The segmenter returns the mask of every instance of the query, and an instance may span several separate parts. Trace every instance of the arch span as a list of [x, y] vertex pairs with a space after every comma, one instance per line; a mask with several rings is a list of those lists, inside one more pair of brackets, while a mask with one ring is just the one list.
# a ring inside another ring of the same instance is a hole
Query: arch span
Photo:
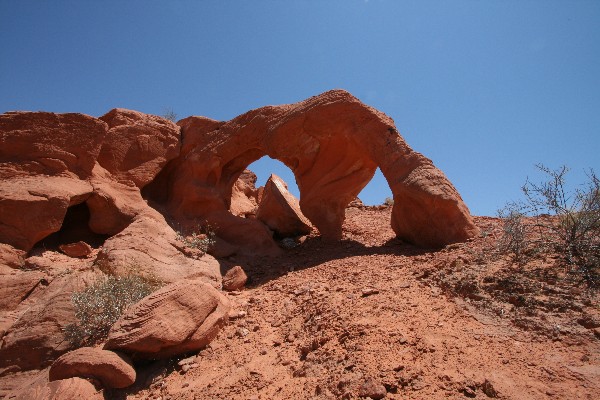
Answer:
[[408, 242], [427, 247], [437, 247], [466, 240], [478, 233], [467, 208], [457, 191], [441, 171], [428, 159], [410, 148], [396, 130], [393, 120], [384, 114], [364, 104], [344, 90], [333, 90], [294, 104], [264, 107], [250, 111], [226, 122], [221, 122], [202, 117], [189, 117], [179, 122], [183, 139], [181, 154], [169, 167], [170, 172], [168, 202], [169, 211], [178, 219], [202, 218], [217, 223], [219, 235], [232, 242], [248, 241], [248, 229], [256, 231], [248, 246], [256, 250], [258, 245], [269, 247], [268, 240], [257, 233], [256, 221], [241, 221], [227, 213], [232, 185], [244, 169], [251, 163], [266, 155], [282, 162], [293, 171], [300, 191], [300, 206], [303, 213], [319, 230], [325, 239], [341, 239], [345, 208], [371, 179], [378, 165], [389, 184], [395, 200], [391, 224], [398, 237]]

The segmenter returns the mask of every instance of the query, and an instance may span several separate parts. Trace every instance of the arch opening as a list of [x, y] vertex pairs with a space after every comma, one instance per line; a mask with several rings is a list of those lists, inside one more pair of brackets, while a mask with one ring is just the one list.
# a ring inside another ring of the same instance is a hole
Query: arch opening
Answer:
[[393, 194], [388, 182], [378, 166], [373, 177], [361, 191], [357, 197], [361, 200], [364, 205], [371, 206], [385, 204], [388, 199], [393, 199]]
[[249, 164], [232, 186], [230, 198], [229, 212], [235, 216], [257, 220], [268, 227], [273, 234], [274, 240], [280, 240], [285, 238], [302, 236], [310, 233], [312, 229], [312, 224], [301, 212], [298, 198], [300, 194], [295, 175], [291, 169], [282, 162], [268, 156], [264, 156]]

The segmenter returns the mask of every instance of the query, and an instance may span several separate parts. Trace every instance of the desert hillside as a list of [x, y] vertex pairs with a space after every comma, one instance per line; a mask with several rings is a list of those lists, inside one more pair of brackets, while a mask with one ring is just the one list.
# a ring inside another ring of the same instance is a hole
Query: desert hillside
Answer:
[[[427, 157], [410, 149], [388, 116], [364, 104], [344, 90], [333, 90], [298, 103], [257, 108], [226, 122], [191, 116], [177, 122], [131, 110], [115, 109], [100, 117], [39, 112], [11, 112], [0, 115], [0, 394], [5, 399], [308, 399], [406, 398], [595, 399], [600, 391], [600, 309], [598, 305], [599, 180], [594, 176], [586, 208], [568, 214], [527, 216], [513, 210], [505, 218], [473, 217], [452, 183]], [[245, 167], [265, 155], [277, 158], [294, 172], [301, 197], [295, 199], [282, 179], [273, 174], [264, 186], [256, 187], [257, 176]], [[364, 206], [357, 196], [379, 166], [394, 194], [380, 206]], [[563, 227], [578, 234], [558, 242]]]
[[147, 365], [143, 380], [132, 389], [118, 395], [128, 398], [197, 399], [211, 398], [250, 399], [357, 398], [362, 397], [400, 399], [469, 398], [542, 399], [594, 399], [600, 388], [600, 326], [597, 295], [570, 284], [563, 270], [553, 268], [553, 259], [542, 260], [524, 270], [506, 258], [492, 258], [495, 241], [502, 231], [498, 218], [476, 217], [476, 223], [485, 234], [463, 244], [452, 245], [438, 251], [420, 249], [398, 241], [389, 227], [390, 208], [366, 207], [347, 209], [343, 241], [333, 244], [324, 243], [317, 237], [311, 237], [281, 257], [256, 260], [232, 259], [230, 265], [242, 265], [251, 279], [246, 289], [228, 294], [233, 304], [229, 324], [204, 351], [166, 362]]

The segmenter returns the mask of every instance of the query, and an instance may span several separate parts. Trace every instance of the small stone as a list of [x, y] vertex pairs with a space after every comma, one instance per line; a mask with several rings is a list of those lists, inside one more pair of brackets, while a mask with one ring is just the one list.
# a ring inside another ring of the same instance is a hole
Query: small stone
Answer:
[[381, 399], [387, 396], [387, 391], [384, 385], [373, 379], [369, 379], [360, 386], [358, 395], [361, 397], [368, 397], [375, 400]]
[[362, 289], [362, 297], [365, 297], [380, 293], [379, 292], [379, 290], [372, 288], [366, 288]]
[[239, 328], [236, 332], [236, 334], [240, 337], [245, 337], [251, 332], [248, 329], [244, 328]]
[[239, 319], [245, 317], [247, 314], [247, 312], [243, 310], [239, 310], [241, 311], [232, 311], [229, 316], [230, 319]]
[[88, 256], [92, 253], [92, 249], [90, 245], [82, 241], [78, 241], [80, 242], [60, 245], [59, 248], [63, 253], [70, 257], [79, 258], [84, 258]]
[[494, 398], [498, 397], [498, 393], [491, 383], [488, 379], [485, 379], [484, 383], [483, 383], [481, 388], [484, 393], [490, 398]]
[[187, 358], [186, 358], [179, 361], [178, 364], [180, 367], [185, 365], [190, 364], [196, 359], [196, 356], [192, 356]]

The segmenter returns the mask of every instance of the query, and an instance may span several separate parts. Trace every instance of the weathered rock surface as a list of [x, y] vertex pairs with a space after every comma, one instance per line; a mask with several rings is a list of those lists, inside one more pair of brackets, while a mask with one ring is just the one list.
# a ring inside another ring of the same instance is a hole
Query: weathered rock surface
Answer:
[[163, 118], [135, 111], [117, 108], [110, 111], [99, 119], [107, 123], [109, 128], [98, 158], [99, 164], [119, 180], [126, 183], [132, 182], [137, 188], [142, 188], [152, 180], [170, 159], [176, 157], [179, 153], [179, 127], [172, 122]]
[[112, 273], [119, 275], [126, 275], [132, 273], [155, 277], [165, 282], [169, 283], [184, 279], [200, 278], [218, 288], [221, 283], [221, 277], [219, 263], [211, 256], [206, 254], [198, 258], [187, 257], [184, 253], [183, 244], [178, 242], [176, 232], [170, 227], [159, 213], [154, 211], [143, 214], [135, 218], [131, 224], [124, 230], [106, 241], [98, 256], [98, 262], [101, 268], [107, 268]]
[[226, 272], [226, 273], [223, 277], [223, 289], [229, 291], [234, 291], [243, 289], [248, 279], [248, 278], [241, 266], [234, 266]]
[[120, 354], [98, 348], [83, 347], [64, 354], [55, 361], [50, 368], [49, 373], [49, 380], [52, 381], [77, 377], [92, 377], [98, 379], [105, 388], [124, 388], [134, 384], [136, 377], [136, 372], [129, 357], [123, 354]]
[[92, 252], [91, 246], [83, 241], [72, 243], [59, 245], [59, 249], [65, 254], [71, 257], [81, 258], [89, 256]]
[[16, 249], [9, 245], [4, 243], [0, 243], [0, 269], [9, 269], [19, 268], [23, 265], [26, 252]]
[[257, 207], [257, 190], [255, 186], [257, 178], [253, 172], [247, 169], [245, 169], [236, 181], [232, 188], [231, 200], [229, 210], [233, 215], [247, 218], [251, 218], [256, 215]]
[[46, 112], [8, 112], [0, 115], [0, 176], [4, 179], [27, 175], [42, 175], [53, 176], [70, 172], [83, 180], [89, 176], [97, 158], [106, 135], [107, 127], [106, 123], [90, 116], [72, 113], [64, 114], [57, 114]]
[[311, 224], [302, 213], [297, 199], [288, 191], [287, 185], [281, 178], [274, 174], [272, 174], [265, 185], [260, 204], [257, 213], [257, 219], [263, 222], [280, 237], [294, 237], [309, 234], [311, 231]]
[[16, 371], [42, 368], [50, 364], [59, 356], [69, 350], [69, 344], [63, 333], [65, 326], [75, 321], [74, 309], [71, 299], [73, 292], [81, 290], [96, 279], [97, 274], [90, 272], [76, 274], [70, 274], [54, 279], [38, 298], [24, 309], [14, 323], [8, 328], [0, 343], [0, 375], [10, 371]]
[[186, 280], [171, 284], [153, 293], [131, 308], [114, 324], [109, 333], [108, 340], [105, 345], [105, 349], [121, 351], [138, 357], [155, 358], [162, 358], [199, 350], [206, 346], [217, 334], [226, 320], [230, 307], [229, 300], [210, 285], [197, 280]]
[[14, 310], [20, 302], [24, 300], [41, 282], [45, 282], [46, 274], [39, 271], [28, 271], [14, 270], [9, 273], [4, 273], [0, 272], [0, 312]]
[[87, 182], [74, 177], [58, 176], [27, 176], [0, 180], [0, 229], [0, 241], [22, 250], [28, 251], [41, 239], [60, 229], [68, 207], [81, 203], [87, 199], [92, 192], [92, 186]]
[[86, 380], [81, 378], [68, 378], [70, 379], [59, 380], [43, 384], [27, 387], [13, 394], [9, 398], [17, 400], [103, 400], [104, 396], [97, 391], [93, 384]]
[[227, 241], [239, 246], [241, 252], [254, 253], [273, 250], [269, 233], [253, 229], [254, 236], [235, 237], [233, 220], [225, 227], [217, 225], [224, 220], [222, 212], [227, 212], [233, 185], [247, 165], [265, 155], [283, 162], [294, 172], [301, 193], [300, 206], [302, 212], [319, 230], [325, 239], [340, 239], [345, 208], [369, 181], [378, 165], [391, 186], [395, 202], [391, 225], [400, 239], [423, 246], [442, 246], [450, 243], [464, 241], [477, 233], [477, 229], [459, 194], [441, 171], [436, 168], [429, 159], [411, 149], [398, 133], [392, 120], [381, 112], [365, 105], [344, 90], [333, 90], [295, 104], [265, 107], [250, 111], [227, 122], [220, 122], [201, 117], [189, 117], [180, 121], [184, 139], [180, 156], [172, 161], [168, 168], [156, 182], [153, 191], [169, 191], [161, 200], [177, 219], [205, 219], [218, 226], [217, 234]]

